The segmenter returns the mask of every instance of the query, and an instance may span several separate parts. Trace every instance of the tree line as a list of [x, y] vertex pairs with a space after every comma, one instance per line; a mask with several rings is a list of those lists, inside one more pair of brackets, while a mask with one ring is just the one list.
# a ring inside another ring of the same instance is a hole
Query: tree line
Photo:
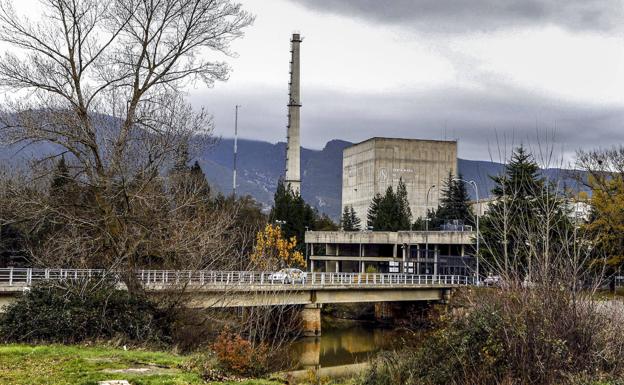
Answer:
[[[425, 221], [429, 221], [429, 229], [434, 230], [449, 221], [457, 220], [466, 225], [473, 225], [475, 217], [470, 204], [470, 198], [461, 174], [456, 178], [450, 171], [444, 182], [438, 207], [431, 209], [427, 208], [427, 214], [425, 218], [418, 217], [414, 222], [409, 202], [407, 188], [401, 177], [395, 190], [390, 184], [383, 195], [378, 193], [374, 196], [367, 212], [366, 223], [366, 229], [374, 231], [390, 231], [425, 230]], [[341, 221], [343, 231], [358, 231], [363, 230], [361, 222], [352, 206], [344, 206]]]

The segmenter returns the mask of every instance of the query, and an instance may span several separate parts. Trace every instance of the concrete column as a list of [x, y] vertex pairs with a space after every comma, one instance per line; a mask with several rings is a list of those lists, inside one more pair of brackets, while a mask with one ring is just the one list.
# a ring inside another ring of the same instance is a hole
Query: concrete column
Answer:
[[395, 243], [393, 246], [393, 258], [397, 258], [397, 246]]
[[461, 256], [464, 256], [465, 254], [465, 245], [462, 244], [461, 247]]
[[389, 302], [379, 302], [375, 303], [374, 307], [375, 319], [380, 320], [382, 320], [392, 318], [392, 309]]
[[335, 263], [335, 272], [338, 273], [340, 272], [340, 263], [341, 262], [337, 261]]
[[303, 335], [307, 337], [316, 336], [321, 336], [321, 304], [307, 304], [309, 305], [304, 305], [304, 307], [301, 314], [302, 320]]
[[406, 272], [407, 251], [408, 251], [406, 247], [405, 249], [402, 245], [402, 265], [400, 271], [404, 273]]
[[314, 261], [312, 260], [310, 260], [310, 272], [314, 272]]
[[437, 277], [439, 269], [438, 270], [439, 255], [439, 251], [437, 243], [435, 246], [434, 244], [434, 277]]
[[420, 271], [420, 260], [421, 256], [420, 245], [417, 245], [417, 259], [416, 270], [416, 274], [421, 274]]
[[320, 362], [320, 339], [313, 337], [308, 337], [301, 340], [302, 348], [300, 355], [300, 363], [304, 369], [318, 369]]

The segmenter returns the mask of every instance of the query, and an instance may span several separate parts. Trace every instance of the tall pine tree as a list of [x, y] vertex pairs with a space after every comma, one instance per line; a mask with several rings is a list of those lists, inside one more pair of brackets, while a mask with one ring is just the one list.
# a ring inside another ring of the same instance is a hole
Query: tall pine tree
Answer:
[[458, 178], [454, 178], [453, 174], [449, 172], [448, 176], [444, 183], [444, 186], [441, 193], [440, 203], [438, 208], [433, 216], [433, 228], [437, 227], [444, 223], [449, 221], [458, 220], [463, 224], [470, 225], [474, 224], [474, 214], [470, 206], [470, 197], [467, 191], [466, 185], [462, 178], [461, 173]]
[[396, 199], [398, 207], [397, 228], [399, 230], [408, 230], [410, 227], [412, 216], [411, 210], [409, 204], [407, 190], [406, 186], [401, 177], [398, 184], [396, 195]]
[[367, 214], [367, 227], [370, 228], [372, 227], [374, 230], [374, 225], [378, 222], [378, 218], [380, 207], [381, 202], [383, 198], [378, 192], [373, 198], [369, 207]]
[[322, 224], [320, 223], [318, 213], [304, 201], [300, 194], [293, 192], [290, 186], [286, 186], [283, 180], [280, 178], [274, 197], [274, 205], [269, 215], [269, 219], [272, 223], [280, 221], [282, 230], [287, 238], [295, 236], [297, 240], [297, 250], [301, 252], [305, 251], [304, 238], [306, 228], [311, 229], [316, 229], [317, 221], [323, 228], [327, 228], [327, 218], [323, 218]]
[[65, 206], [74, 204], [76, 206], [79, 193], [79, 189], [77, 183], [70, 174], [69, 169], [63, 155], [59, 161], [58, 161], [54, 170], [53, 171], [49, 191], [50, 198], [57, 204]]
[[352, 206], [345, 206], [343, 211], [341, 223], [343, 231], [360, 231], [360, 225], [361, 221], [357, 216]]
[[569, 232], [570, 224], [565, 203], [553, 186], [540, 175], [539, 167], [531, 155], [523, 146], [514, 149], [510, 162], [505, 167], [505, 172], [501, 175], [490, 177], [496, 183], [492, 193], [494, 201], [489, 207], [481, 222], [481, 234], [483, 242], [482, 255], [496, 270], [522, 277], [530, 274], [532, 260], [537, 257], [548, 257], [561, 241], [560, 235]]
[[411, 213], [407, 199], [407, 191], [401, 179], [396, 193], [391, 185], [387, 187], [386, 191], [384, 195], [376, 194], [372, 201], [368, 211], [368, 226], [373, 228], [376, 231], [397, 231], [410, 229]]

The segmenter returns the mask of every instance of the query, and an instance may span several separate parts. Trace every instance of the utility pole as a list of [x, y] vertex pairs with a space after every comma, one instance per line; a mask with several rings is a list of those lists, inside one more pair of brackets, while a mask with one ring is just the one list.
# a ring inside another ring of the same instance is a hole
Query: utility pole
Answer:
[[234, 143], [233, 166], [233, 197], [236, 198], [237, 176], [237, 149], [238, 127], [238, 111], [240, 106], [236, 104], [235, 109], [235, 113], [234, 136]]

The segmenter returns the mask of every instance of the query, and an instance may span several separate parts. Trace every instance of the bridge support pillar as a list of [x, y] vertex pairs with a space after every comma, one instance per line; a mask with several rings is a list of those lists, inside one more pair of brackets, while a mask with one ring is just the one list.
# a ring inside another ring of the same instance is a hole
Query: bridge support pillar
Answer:
[[385, 320], [393, 318], [393, 310], [391, 304], [387, 302], [377, 302], [379, 303], [375, 303], [374, 307], [375, 319], [380, 320]]
[[303, 335], [307, 337], [316, 336], [321, 336], [321, 304], [309, 304], [304, 306], [301, 316], [302, 316], [302, 321]]

